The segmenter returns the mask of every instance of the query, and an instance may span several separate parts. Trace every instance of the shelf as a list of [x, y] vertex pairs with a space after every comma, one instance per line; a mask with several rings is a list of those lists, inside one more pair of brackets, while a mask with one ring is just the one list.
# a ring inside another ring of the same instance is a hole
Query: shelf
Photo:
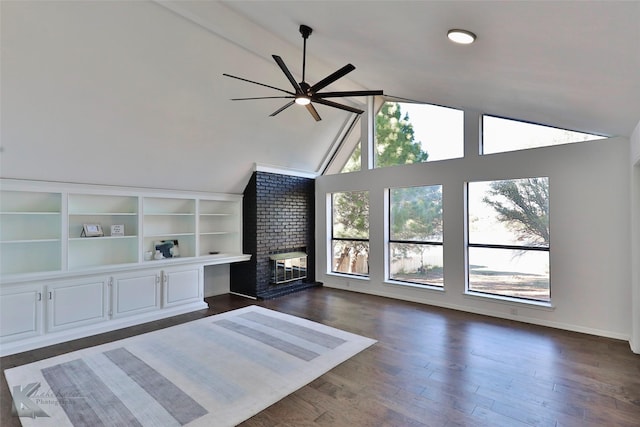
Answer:
[[0, 205], [3, 209], [0, 216], [1, 223], [0, 230], [0, 242], [2, 246], [2, 253], [0, 257], [0, 271], [3, 276], [18, 274], [25, 274], [61, 271], [62, 264], [62, 193], [43, 191], [19, 191], [7, 190], [0, 191]]
[[146, 213], [143, 215], [151, 217], [154, 216], [195, 216], [195, 214], [193, 213]]
[[69, 216], [135, 216], [139, 215], [137, 213], [125, 212], [87, 212], [85, 213], [70, 213]]
[[139, 261], [137, 236], [125, 238], [111, 237], [81, 238], [69, 239], [69, 255], [68, 266], [69, 270], [73, 270], [121, 264], [136, 263]]
[[146, 238], [159, 238], [170, 237], [191, 236], [195, 236], [195, 233], [165, 233], [161, 234], [157, 234], [147, 235], [143, 236]]
[[49, 212], [27, 211], [21, 212], [19, 211], [2, 211], [4, 212], [0, 212], [0, 215], [20, 215], [25, 216], [36, 215], [54, 215], [58, 216], [62, 213], [58, 212]]
[[[180, 258], [162, 260], [171, 263], [195, 262], [199, 259], [210, 259], [209, 251], [224, 254], [240, 254], [242, 250], [242, 195], [202, 193], [169, 190], [89, 185], [0, 179], [2, 186], [0, 193], [0, 250], [0, 273], [3, 279], [10, 277], [12, 282], [27, 281], [34, 277], [62, 277], [80, 274], [139, 268], [153, 261], [144, 261], [144, 253], [155, 249], [155, 245], [162, 240], [178, 241]], [[105, 236], [93, 237], [81, 237], [84, 224], [100, 224]], [[124, 225], [124, 236], [110, 236], [112, 225]], [[214, 254], [217, 259], [227, 259]]]
[[241, 252], [241, 233], [242, 227], [241, 208], [241, 204], [230, 201], [214, 200], [200, 200], [199, 229], [199, 256], [210, 256], [209, 252], [228, 253], [237, 253]]
[[79, 237], [69, 238], [69, 241], [98, 241], [103, 240], [124, 239], [133, 239], [137, 240], [138, 236], [137, 235], [133, 235], [131, 236], [109, 236], [87, 237]]
[[1, 244], [29, 244], [50, 243], [61, 242], [61, 239], [25, 239], [27, 240], [22, 239], [24, 240], [6, 240], [0, 241]]

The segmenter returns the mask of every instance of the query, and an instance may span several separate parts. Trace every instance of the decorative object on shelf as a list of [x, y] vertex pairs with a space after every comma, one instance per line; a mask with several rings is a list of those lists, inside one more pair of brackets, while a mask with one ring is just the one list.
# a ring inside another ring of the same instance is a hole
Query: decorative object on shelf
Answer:
[[154, 259], [156, 260], [160, 260], [165, 258], [160, 250], [156, 250], [155, 254], [154, 255]]
[[163, 240], [154, 242], [154, 246], [155, 250], [160, 252], [164, 258], [175, 258], [180, 256], [179, 249], [179, 245], [178, 240]]
[[104, 234], [102, 228], [100, 224], [83, 224], [83, 229], [81, 233], [81, 237], [100, 237], [104, 236]]
[[149, 261], [153, 259], [153, 252], [149, 251], [145, 251], [147, 252], [144, 252], [144, 259], [145, 261]]
[[125, 236], [125, 233], [124, 224], [116, 224], [110, 226], [111, 230], [111, 236]]

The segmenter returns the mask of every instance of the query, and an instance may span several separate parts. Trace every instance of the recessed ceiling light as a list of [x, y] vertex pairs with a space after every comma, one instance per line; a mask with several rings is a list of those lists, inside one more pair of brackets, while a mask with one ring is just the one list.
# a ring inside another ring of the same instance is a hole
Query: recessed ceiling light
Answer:
[[476, 38], [475, 34], [469, 31], [458, 29], [452, 29], [448, 31], [447, 35], [450, 40], [456, 43], [463, 44], [470, 44], [474, 42]]

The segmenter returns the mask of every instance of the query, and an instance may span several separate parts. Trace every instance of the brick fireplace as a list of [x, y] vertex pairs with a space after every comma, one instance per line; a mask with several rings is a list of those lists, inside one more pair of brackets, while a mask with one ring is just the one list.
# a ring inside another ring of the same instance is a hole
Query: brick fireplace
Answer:
[[[243, 208], [243, 252], [252, 254], [251, 261], [231, 264], [230, 275], [232, 292], [263, 299], [273, 298], [312, 287], [322, 285], [315, 281], [315, 243], [314, 238], [315, 216], [315, 180], [308, 178], [257, 171], [252, 176], [244, 191]], [[282, 281], [274, 280], [274, 260], [286, 258], [292, 253], [306, 255], [305, 276]]]

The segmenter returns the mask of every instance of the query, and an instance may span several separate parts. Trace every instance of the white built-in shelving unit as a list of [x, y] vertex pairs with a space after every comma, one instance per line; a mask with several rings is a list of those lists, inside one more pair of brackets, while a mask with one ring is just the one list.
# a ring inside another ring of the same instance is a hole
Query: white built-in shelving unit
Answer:
[[0, 268], [3, 274], [19, 274], [33, 272], [59, 271], [62, 267], [62, 259], [61, 255], [62, 239], [61, 227], [62, 221], [62, 193], [35, 191], [31, 192], [11, 191], [1, 191], [0, 196]]
[[164, 240], [173, 240], [178, 242], [180, 257], [194, 257], [196, 253], [196, 199], [145, 197], [143, 202], [144, 218], [144, 241], [143, 245], [145, 250], [155, 252], [155, 243]]
[[[73, 270], [112, 265], [135, 263], [139, 261], [138, 228], [138, 196], [113, 195], [77, 194], [68, 194], [68, 270]], [[105, 236], [93, 237], [82, 237], [83, 224], [100, 224]], [[124, 225], [125, 236], [110, 236], [111, 225]]]
[[210, 255], [220, 252], [241, 252], [241, 241], [239, 237], [242, 224], [240, 215], [241, 205], [232, 201], [214, 200], [200, 200], [199, 228], [199, 255], [203, 256]]
[[[249, 260], [250, 256], [242, 254], [242, 195], [151, 189], [0, 179], [0, 355], [10, 354], [118, 328], [204, 308], [204, 266]], [[156, 244], [163, 241], [177, 242], [178, 251], [170, 257], [158, 259], [153, 257]], [[92, 237], [83, 236], [85, 224], [100, 226], [104, 234]], [[112, 225], [125, 232], [112, 235]]]

